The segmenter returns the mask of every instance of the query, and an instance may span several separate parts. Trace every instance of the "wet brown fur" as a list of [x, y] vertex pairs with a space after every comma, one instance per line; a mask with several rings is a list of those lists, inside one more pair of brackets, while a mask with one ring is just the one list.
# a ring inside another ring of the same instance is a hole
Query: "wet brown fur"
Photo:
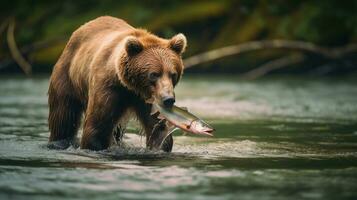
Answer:
[[[133, 110], [144, 127], [147, 139], [149, 138], [157, 119], [150, 117], [151, 105], [144, 100], [159, 96], [161, 91], [160, 84], [152, 85], [148, 78], [148, 73], [155, 71], [162, 75], [160, 79], [161, 83], [167, 83], [173, 73], [178, 76], [164, 87], [169, 88], [175, 86], [180, 78], [183, 70], [181, 55], [186, 45], [186, 40], [181, 37], [174, 37], [168, 40], [160, 38], [142, 29], [134, 28], [121, 19], [110, 17], [100, 17], [83, 25], [73, 33], [62, 54], [54, 67], [50, 80], [48, 95], [49, 111], [49, 116], [48, 120], [50, 132], [49, 142], [64, 141], [72, 142], [76, 136], [83, 113], [84, 115], [83, 133], [80, 144], [81, 148], [96, 150], [106, 149], [110, 145], [113, 129], [126, 112]], [[133, 55], [130, 54], [131, 49], [126, 49], [130, 38], [139, 43], [143, 48], [139, 53], [135, 53], [136, 48], [133, 48]], [[165, 151], [171, 151], [172, 146]], [[172, 140], [171, 135], [167, 140]]]

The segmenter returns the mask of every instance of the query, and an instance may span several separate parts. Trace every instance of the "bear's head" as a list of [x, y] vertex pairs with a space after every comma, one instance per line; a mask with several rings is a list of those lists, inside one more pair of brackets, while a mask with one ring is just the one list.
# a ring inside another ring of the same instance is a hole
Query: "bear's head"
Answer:
[[141, 32], [135, 35], [127, 36], [124, 40], [124, 52], [120, 60], [121, 60], [119, 75], [121, 82], [129, 89], [136, 93], [148, 103], [157, 103], [167, 107], [171, 107], [174, 104], [175, 100], [174, 88], [180, 79], [183, 72], [183, 64], [181, 56], [187, 46], [186, 37], [182, 34], [178, 34], [170, 39], [163, 39], [151, 34], [147, 32]]

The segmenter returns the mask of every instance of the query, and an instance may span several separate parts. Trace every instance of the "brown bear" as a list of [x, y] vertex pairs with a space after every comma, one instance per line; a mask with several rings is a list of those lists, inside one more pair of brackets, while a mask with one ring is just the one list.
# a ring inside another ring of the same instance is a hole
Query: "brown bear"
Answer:
[[[170, 39], [163, 39], [142, 29], [138, 29], [131, 26], [123, 20], [114, 17], [104, 16], [93, 20], [83, 25], [73, 33], [62, 54], [54, 67], [50, 80], [48, 95], [49, 111], [48, 121], [50, 130], [49, 147], [64, 149], [75, 143], [83, 112], [84, 116], [83, 132], [80, 143], [81, 149], [102, 150], [108, 148], [112, 141], [113, 131], [128, 113], [134, 113], [141, 123], [146, 136], [146, 145], [150, 148], [158, 142], [153, 135], [166, 135], [158, 132], [167, 131], [167, 125], [161, 121], [157, 127], [158, 119], [151, 115], [152, 103], [157, 103], [170, 108], [175, 102], [174, 88], [180, 79], [183, 72], [183, 64], [181, 56], [186, 47], [186, 37], [182, 34], [178, 34]], [[161, 148], [165, 151], [171, 151], [173, 143], [171, 134], [165, 140]]]

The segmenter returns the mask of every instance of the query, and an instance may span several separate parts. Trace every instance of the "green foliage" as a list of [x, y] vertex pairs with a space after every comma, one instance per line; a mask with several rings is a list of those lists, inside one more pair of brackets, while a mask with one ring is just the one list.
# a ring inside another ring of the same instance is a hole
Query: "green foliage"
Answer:
[[[224, 46], [253, 40], [268, 39], [289, 39], [309, 41], [325, 46], [338, 46], [350, 43], [357, 42], [357, 1], [318, 0], [314, 1], [282, 0], [271, 1], [263, 0], [256, 1], [246, 0], [237, 1], [233, 0], [224, 0], [220, 1], [210, 0], [205, 1], [197, 0], [186, 0], [182, 1], [176, 0], [169, 1], [161, 0], [132, 1], [116, 0], [88, 0], [72, 1], [68, 0], [56, 1], [47, 1], [43, 0], [29, 1], [14, 0], [2, 3], [0, 10], [0, 24], [10, 17], [16, 18], [16, 28], [15, 37], [20, 48], [37, 42], [59, 38], [68, 38], [75, 29], [86, 22], [99, 16], [108, 15], [122, 18], [135, 26], [146, 28], [162, 37], [170, 37], [178, 32], [183, 32], [189, 40], [189, 48], [186, 56]], [[63, 42], [49, 47], [48, 51], [44, 50], [31, 53], [29, 56], [34, 64], [42, 64], [53, 65], [65, 44], [65, 39]], [[0, 62], [9, 57], [4, 31], [1, 35], [0, 42]], [[257, 53], [256, 58], [265, 58]]]

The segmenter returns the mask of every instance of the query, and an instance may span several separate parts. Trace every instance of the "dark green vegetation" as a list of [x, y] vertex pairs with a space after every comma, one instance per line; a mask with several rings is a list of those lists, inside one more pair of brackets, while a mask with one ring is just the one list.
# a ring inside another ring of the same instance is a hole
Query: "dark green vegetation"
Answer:
[[[310, 42], [320, 46], [333, 48], [340, 47], [357, 42], [357, 1], [327, 1], [323, 0], [309, 1], [290, 0], [268, 1], [264, 0], [256, 1], [247, 0], [237, 1], [230, 0], [214, 1], [178, 1], [154, 0], [146, 1], [126, 1], [110, 0], [96, 1], [92, 0], [80, 1], [15, 1], [3, 1], [0, 10], [0, 72], [22, 72], [10, 54], [7, 39], [7, 28], [9, 23], [16, 25], [14, 35], [17, 45], [25, 59], [31, 63], [34, 72], [49, 72], [62, 50], [71, 33], [82, 24], [98, 16], [107, 15], [119, 17], [124, 19], [134, 26], [146, 28], [163, 37], [170, 37], [179, 32], [185, 33], [189, 41], [189, 47], [185, 57], [187, 57], [213, 49], [235, 44], [239, 44], [254, 40], [269, 40], [274, 39], [297, 40]], [[305, 73], [321, 75], [347, 73], [356, 71], [356, 59], [354, 47], [353, 51], [348, 51], [336, 57], [328, 58], [319, 54], [290, 49], [284, 50], [279, 49], [254, 51], [207, 63], [187, 70], [193, 72], [220, 72], [224, 73], [237, 72], [242, 73], [258, 67], [270, 61], [282, 58], [288, 58], [288, 63], [272, 71], [283, 73]], [[289, 62], [290, 58], [294, 59], [304, 57], [297, 62]], [[273, 61], [273, 68], [277, 65]]]
[[137, 127], [132, 122], [124, 139], [126, 145], [99, 152], [94, 152], [71, 148], [63, 151], [49, 150], [45, 147], [48, 139], [46, 90], [48, 85], [48, 79], [39, 77], [26, 78], [18, 77], [0, 77], [0, 172], [0, 199], [129, 199], [241, 199], [245, 200], [266, 199], [355, 199], [357, 195], [357, 80], [338, 80], [327, 79], [311, 80], [292, 78], [261, 79], [253, 82], [241, 81], [232, 76], [213, 77], [203, 76], [197, 77], [185, 76], [177, 89], [178, 105], [187, 107], [194, 113], [211, 123], [217, 130], [214, 137], [196, 137], [175, 132], [173, 153], [168, 153], [147, 151], [143, 148], [145, 139], [133, 133], [138, 133]]

